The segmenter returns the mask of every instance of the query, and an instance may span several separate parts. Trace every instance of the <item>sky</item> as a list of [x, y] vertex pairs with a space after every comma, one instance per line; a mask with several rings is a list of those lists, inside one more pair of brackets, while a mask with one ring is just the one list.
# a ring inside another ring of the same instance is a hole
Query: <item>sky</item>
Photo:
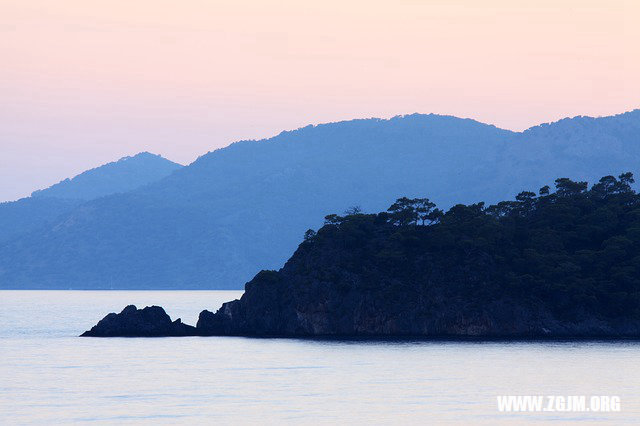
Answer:
[[573, 115], [609, 115], [640, 108], [640, 0], [543, 0], [529, 1], [507, 0], [271, 1], [245, 0], [0, 0], [0, 201], [13, 200], [90, 168], [146, 150], [186, 165], [204, 153], [242, 139], [259, 139], [311, 124], [357, 118], [386, 117], [417, 112], [447, 114], [472, 118], [515, 131]]

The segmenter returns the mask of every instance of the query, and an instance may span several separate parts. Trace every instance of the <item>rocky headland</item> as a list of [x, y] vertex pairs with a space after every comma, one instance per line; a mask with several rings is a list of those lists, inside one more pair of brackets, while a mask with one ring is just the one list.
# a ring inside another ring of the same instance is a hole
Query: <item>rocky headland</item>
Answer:
[[356, 209], [345, 216], [330, 215], [319, 232], [308, 231], [303, 242], [280, 271], [262, 271], [246, 284], [242, 298], [224, 304], [216, 312], [202, 311], [195, 327], [172, 321], [161, 308], [127, 308], [119, 314], [110, 314], [82, 336], [183, 336], [391, 337], [536, 339], [541, 338], [640, 338], [640, 197], [631, 188], [633, 177], [626, 173], [618, 178], [607, 176], [589, 190], [586, 183], [558, 178], [553, 194], [545, 186], [538, 193], [522, 192], [515, 200], [487, 207], [482, 204], [456, 205], [444, 214], [426, 199], [400, 199], [385, 212], [365, 215]]

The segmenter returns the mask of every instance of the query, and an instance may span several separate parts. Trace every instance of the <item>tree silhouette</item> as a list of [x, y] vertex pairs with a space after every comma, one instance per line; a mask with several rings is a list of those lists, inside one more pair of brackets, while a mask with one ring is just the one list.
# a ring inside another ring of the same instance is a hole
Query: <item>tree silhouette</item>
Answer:
[[431, 214], [436, 206], [435, 203], [431, 202], [428, 198], [421, 198], [412, 200], [414, 203], [414, 207], [419, 219], [422, 221], [422, 225], [425, 225], [426, 221], [429, 220]]
[[344, 211], [345, 216], [346, 215], [353, 215], [362, 214], [363, 212], [362, 208], [359, 206], [353, 206]]
[[545, 185], [539, 189], [539, 195], [542, 196], [547, 195], [550, 193], [550, 189], [549, 185]]
[[[377, 214], [327, 215], [327, 225], [316, 234], [309, 234], [304, 238], [312, 244], [318, 242], [330, 250], [346, 250], [335, 260], [354, 273], [366, 272], [366, 280], [353, 280], [351, 272], [343, 285], [349, 287], [365, 281], [369, 287], [374, 283], [384, 289], [392, 281], [405, 289], [400, 294], [423, 291], [425, 285], [431, 286], [441, 276], [443, 295], [453, 287], [474, 295], [471, 299], [491, 302], [506, 296], [536, 304], [542, 301], [560, 318], [574, 318], [592, 313], [598, 318], [640, 317], [640, 196], [631, 187], [635, 180], [630, 172], [617, 177], [605, 176], [589, 189], [586, 183], [563, 178], [556, 180], [557, 191], [552, 193], [548, 186], [541, 188], [539, 196], [529, 191], [520, 192], [513, 201], [504, 201], [485, 208], [484, 203], [452, 206], [445, 214], [426, 198], [398, 198], [387, 211]], [[332, 271], [336, 270], [335, 263], [331, 263]]]
[[399, 226], [405, 226], [411, 224], [416, 224], [418, 219], [418, 214], [415, 205], [414, 200], [406, 197], [403, 197], [396, 200], [387, 210], [390, 214], [391, 222]]
[[305, 232], [304, 237], [304, 241], [308, 241], [312, 239], [312, 238], [316, 236], [316, 231], [312, 229], [309, 229]]
[[588, 186], [588, 182], [575, 182], [570, 179], [566, 178], [560, 178], [555, 180], [556, 188], [556, 194], [561, 197], [575, 195], [583, 192], [587, 190]]

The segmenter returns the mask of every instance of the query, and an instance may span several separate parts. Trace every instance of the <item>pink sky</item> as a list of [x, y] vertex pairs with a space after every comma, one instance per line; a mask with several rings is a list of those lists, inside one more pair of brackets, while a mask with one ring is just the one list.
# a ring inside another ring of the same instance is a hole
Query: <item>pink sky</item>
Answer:
[[146, 150], [185, 164], [208, 151], [239, 139], [260, 138], [308, 124], [371, 116], [386, 117], [413, 112], [450, 114], [479, 120], [515, 130], [573, 115], [609, 115], [640, 107], [640, 1], [540, 0], [395, 1], [119, 0], [0, 0], [0, 200], [11, 200], [108, 161]]

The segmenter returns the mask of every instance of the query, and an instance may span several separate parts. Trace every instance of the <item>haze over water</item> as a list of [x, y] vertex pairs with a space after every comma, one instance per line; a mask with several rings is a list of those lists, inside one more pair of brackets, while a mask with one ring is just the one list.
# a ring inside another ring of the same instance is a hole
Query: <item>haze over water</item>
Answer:
[[[539, 421], [633, 423], [640, 415], [639, 342], [479, 343], [403, 341], [336, 341], [218, 337], [197, 337], [138, 339], [117, 338], [105, 339], [76, 337], [109, 312], [119, 311], [127, 304], [163, 306], [172, 317], [194, 324], [201, 309], [215, 310], [224, 302], [241, 296], [241, 291], [0, 291], [0, 363], [0, 423], [28, 423], [51, 424], [85, 422], [110, 424], [137, 421], [148, 423], [314, 423], [333, 424], [339, 422], [384, 424], [450, 422], [488, 424]], [[499, 413], [496, 395], [620, 395], [622, 411], [617, 413]]]

